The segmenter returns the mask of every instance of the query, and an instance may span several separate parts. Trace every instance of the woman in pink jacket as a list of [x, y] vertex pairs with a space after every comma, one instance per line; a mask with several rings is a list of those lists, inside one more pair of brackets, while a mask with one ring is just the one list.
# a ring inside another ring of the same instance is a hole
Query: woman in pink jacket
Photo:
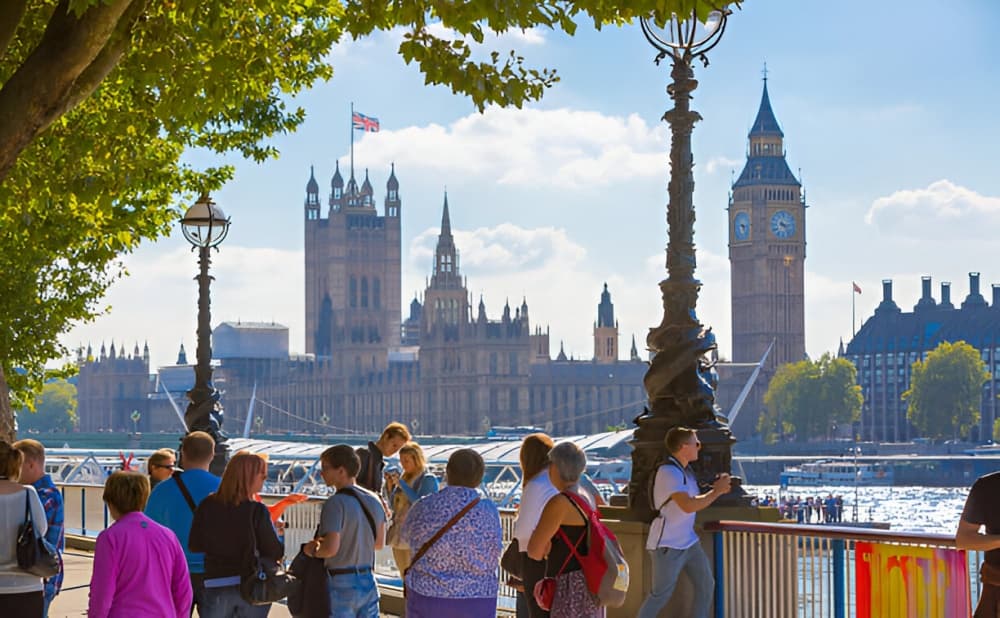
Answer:
[[89, 618], [121, 618], [142, 616], [148, 618], [189, 618], [192, 592], [185, 556], [173, 531], [148, 518], [142, 512], [150, 493], [149, 479], [143, 473], [119, 471], [112, 474], [106, 481], [103, 498], [115, 523], [99, 535], [96, 544], [89, 602]]

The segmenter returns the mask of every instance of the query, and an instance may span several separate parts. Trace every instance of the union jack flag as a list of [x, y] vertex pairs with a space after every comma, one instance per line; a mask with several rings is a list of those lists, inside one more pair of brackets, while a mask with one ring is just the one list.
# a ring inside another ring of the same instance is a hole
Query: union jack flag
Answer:
[[380, 127], [378, 118], [367, 116], [357, 112], [353, 112], [352, 119], [352, 125], [354, 130], [361, 130], [367, 132], [378, 132]]

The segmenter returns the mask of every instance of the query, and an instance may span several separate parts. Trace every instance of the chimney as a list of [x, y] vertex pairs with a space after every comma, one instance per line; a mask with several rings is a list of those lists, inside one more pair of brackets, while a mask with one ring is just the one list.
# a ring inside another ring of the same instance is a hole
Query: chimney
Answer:
[[992, 306], [996, 308], [996, 307], [1000, 307], [1000, 284], [992, 284]]
[[914, 308], [915, 313], [917, 311], [934, 308], [936, 304], [931, 295], [931, 288], [932, 280], [930, 276], [923, 276], [921, 280], [922, 282], [922, 296]]
[[946, 309], [954, 309], [950, 299], [950, 290], [951, 282], [941, 282], [941, 298], [940, 307]]
[[876, 309], [875, 314], [879, 316], [898, 314], [902, 313], [900, 309], [893, 300], [892, 295], [892, 279], [885, 279], [882, 281], [883, 291], [883, 299]]
[[980, 292], [980, 272], [969, 272], [969, 294], [963, 302], [961, 306], [964, 309], [968, 307], [983, 307], [987, 306], [985, 299], [982, 296]]

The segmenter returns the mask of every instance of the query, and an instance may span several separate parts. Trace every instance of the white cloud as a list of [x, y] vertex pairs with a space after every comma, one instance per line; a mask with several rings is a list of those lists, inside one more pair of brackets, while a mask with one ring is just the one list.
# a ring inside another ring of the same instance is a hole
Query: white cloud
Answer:
[[[485, 30], [482, 46], [490, 47], [497, 45], [541, 45], [545, 43], [545, 32], [536, 26], [524, 29], [513, 28], [501, 34], [491, 30]], [[440, 39], [452, 41], [461, 38], [473, 46], [479, 45], [469, 36], [459, 37], [455, 31], [446, 27], [440, 21], [427, 25], [427, 32]], [[404, 31], [397, 28], [400, 39]]]
[[[148, 340], [153, 367], [174, 362], [179, 345], [183, 342], [192, 359], [196, 346], [197, 284], [193, 279], [197, 272], [197, 256], [187, 248], [180, 248], [156, 254], [148, 251], [124, 258], [130, 276], [115, 283], [102, 304], [110, 305], [110, 312], [90, 323], [77, 326], [62, 338], [69, 348], [91, 344], [98, 350], [102, 342], [124, 344], [130, 354], [136, 341], [141, 346]], [[273, 321], [289, 326], [291, 351], [303, 351], [304, 323], [304, 261], [302, 252], [225, 245], [212, 256], [211, 274], [214, 278], [211, 289], [212, 326], [230, 320]]]
[[875, 199], [865, 217], [865, 221], [876, 226], [884, 233], [914, 240], [964, 240], [975, 239], [992, 241], [1000, 221], [1000, 198], [983, 195], [944, 179], [932, 183], [925, 188], [897, 191], [888, 196]]
[[356, 157], [374, 167], [386, 167], [394, 161], [409, 170], [446, 173], [450, 176], [475, 176], [495, 184], [528, 187], [546, 186], [583, 191], [639, 178], [662, 177], [667, 169], [667, 133], [662, 125], [651, 127], [635, 113], [625, 117], [604, 115], [599, 112], [564, 109], [549, 110], [531, 109], [520, 110], [489, 108], [482, 114], [474, 113], [457, 120], [446, 127], [436, 124], [368, 134], [355, 146]]
[[713, 174], [719, 171], [725, 172], [734, 169], [738, 169], [743, 164], [743, 160], [721, 156], [717, 156], [709, 159], [709, 160], [705, 165], [706, 173]]

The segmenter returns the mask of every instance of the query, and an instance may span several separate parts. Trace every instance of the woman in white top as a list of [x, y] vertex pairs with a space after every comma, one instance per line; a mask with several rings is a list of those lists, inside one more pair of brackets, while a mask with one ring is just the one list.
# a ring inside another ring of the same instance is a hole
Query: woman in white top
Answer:
[[3, 609], [3, 615], [24, 618], [42, 618], [44, 609], [43, 579], [18, 568], [16, 550], [18, 529], [25, 520], [26, 503], [30, 509], [37, 536], [44, 536], [47, 530], [47, 520], [42, 505], [34, 487], [21, 485], [17, 482], [22, 462], [22, 454], [6, 442], [0, 440], [0, 605]]
[[551, 482], [548, 472], [549, 463], [548, 454], [554, 444], [552, 438], [543, 433], [535, 433], [525, 437], [519, 454], [523, 485], [520, 503], [514, 527], [513, 536], [517, 539], [522, 558], [523, 587], [518, 591], [517, 618], [532, 618], [547, 617], [548, 613], [537, 606], [531, 593], [537, 581], [544, 577], [544, 567], [536, 568], [534, 561], [525, 560], [529, 540], [537, 525], [546, 503], [559, 492]]

